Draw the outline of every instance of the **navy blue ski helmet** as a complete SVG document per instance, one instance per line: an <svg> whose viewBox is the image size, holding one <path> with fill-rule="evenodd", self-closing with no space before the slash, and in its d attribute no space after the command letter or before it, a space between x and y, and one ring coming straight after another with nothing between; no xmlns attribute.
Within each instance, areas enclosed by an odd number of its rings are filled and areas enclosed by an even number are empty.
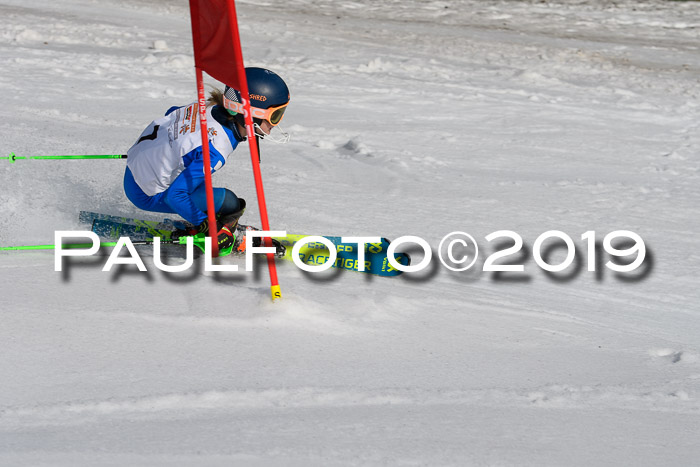
<svg viewBox="0 0 700 467"><path fill-rule="evenodd" d="M289 89L283 79L275 73L267 69L256 67L247 67L245 70L253 118L269 121L274 126L278 125L283 116L290 99ZM224 106L232 115L243 114L243 108L240 92L226 85L224 96Z"/></svg>

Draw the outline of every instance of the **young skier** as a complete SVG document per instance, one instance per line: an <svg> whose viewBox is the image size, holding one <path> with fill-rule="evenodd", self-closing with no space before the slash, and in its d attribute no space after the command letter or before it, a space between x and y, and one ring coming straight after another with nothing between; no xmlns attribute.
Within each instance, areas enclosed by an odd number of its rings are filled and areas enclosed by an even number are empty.
<svg viewBox="0 0 700 467"><path fill-rule="evenodd" d="M127 153L127 166L124 178L124 188L127 198L138 208L149 211L178 214L193 226L189 229L175 232L174 237L208 232L207 208L201 130L198 118L198 103L193 103L183 107L171 107L164 116L150 123ZM218 171L226 162L239 143L247 139L241 95L237 90L226 86L225 91L213 90L207 102L207 119L211 165L211 173ZM267 69L250 67L245 69L256 136L262 139L268 138L272 129L280 123L290 99L288 87L280 76ZM217 221L218 244L220 251L234 244L236 226L246 207L245 200L226 188L214 188L214 199Z"/></svg>

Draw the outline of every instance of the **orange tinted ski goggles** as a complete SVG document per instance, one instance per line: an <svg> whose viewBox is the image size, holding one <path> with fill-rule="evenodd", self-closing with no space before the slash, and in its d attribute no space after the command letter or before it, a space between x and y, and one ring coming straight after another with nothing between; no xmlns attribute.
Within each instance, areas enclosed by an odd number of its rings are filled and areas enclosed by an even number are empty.
<svg viewBox="0 0 700 467"><path fill-rule="evenodd" d="M256 108L251 106L252 117L258 119L266 120L273 126L277 126L282 119L288 104L286 103L280 106L272 107L265 109ZM228 99L224 99L224 107L228 110L245 115L244 107L242 103L235 102Z"/></svg>

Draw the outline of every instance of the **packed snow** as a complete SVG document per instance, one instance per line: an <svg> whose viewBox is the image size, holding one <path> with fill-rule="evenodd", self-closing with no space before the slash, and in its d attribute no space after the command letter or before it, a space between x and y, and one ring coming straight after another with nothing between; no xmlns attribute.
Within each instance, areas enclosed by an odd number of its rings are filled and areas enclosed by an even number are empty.
<svg viewBox="0 0 700 467"><path fill-rule="evenodd" d="M669 1L592 1L248 0L236 2L246 65L271 68L287 81L293 98L281 126L293 136L288 145L262 143L262 169L271 227L291 233L425 238L434 251L429 267L388 279L350 271L306 273L287 260L277 263L283 298L272 303L264 260L252 273L210 273L200 266L179 274L157 271L147 249L141 249L148 273L129 265L102 272L109 250L96 257L68 259L62 272L54 271L54 251L0 252L0 465L122 465L692 465L700 455L700 207L700 3ZM187 1L1 0L0 155L124 154L147 124L171 106L188 104L197 97ZM154 220L163 216L136 210L122 194L123 160L0 160L1 246L51 244L56 230L86 230L77 220L80 209ZM249 200L244 223L260 225L248 147L243 143L213 180ZM636 272L616 273L605 266L604 237L617 229L638 233L648 250L645 262ZM567 233L576 245L575 263L562 272L547 273L534 260L536 238L551 229ZM466 272L451 272L436 257L441 239L455 230L472 234L481 249L477 264ZM490 243L485 237L502 229L518 233L524 248L499 262L525 265L520 273L483 272L486 257L513 244L507 237ZM587 244L580 236L594 230L598 259L596 271L588 271ZM221 263L244 268L244 258L227 256ZM555 248L548 262L563 262L565 249ZM416 265L424 256L419 248L406 245Z"/></svg>

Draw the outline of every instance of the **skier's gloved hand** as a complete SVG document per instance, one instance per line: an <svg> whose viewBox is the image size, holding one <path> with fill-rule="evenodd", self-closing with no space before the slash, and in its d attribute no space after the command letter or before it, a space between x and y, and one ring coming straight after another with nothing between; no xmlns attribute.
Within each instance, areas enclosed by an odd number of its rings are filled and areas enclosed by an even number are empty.
<svg viewBox="0 0 700 467"><path fill-rule="evenodd" d="M233 245L235 239L233 233L229 228L219 221L217 221L217 241L219 249L224 249ZM208 220L206 220L197 226L193 226L187 229L181 229L175 230L172 234L172 239L177 239L183 236L194 236L202 233L208 236L209 228Z"/></svg>
<svg viewBox="0 0 700 467"><path fill-rule="evenodd" d="M218 231L218 245L219 251L230 247L233 245L235 238L231 231L228 227L224 226L223 228Z"/></svg>

